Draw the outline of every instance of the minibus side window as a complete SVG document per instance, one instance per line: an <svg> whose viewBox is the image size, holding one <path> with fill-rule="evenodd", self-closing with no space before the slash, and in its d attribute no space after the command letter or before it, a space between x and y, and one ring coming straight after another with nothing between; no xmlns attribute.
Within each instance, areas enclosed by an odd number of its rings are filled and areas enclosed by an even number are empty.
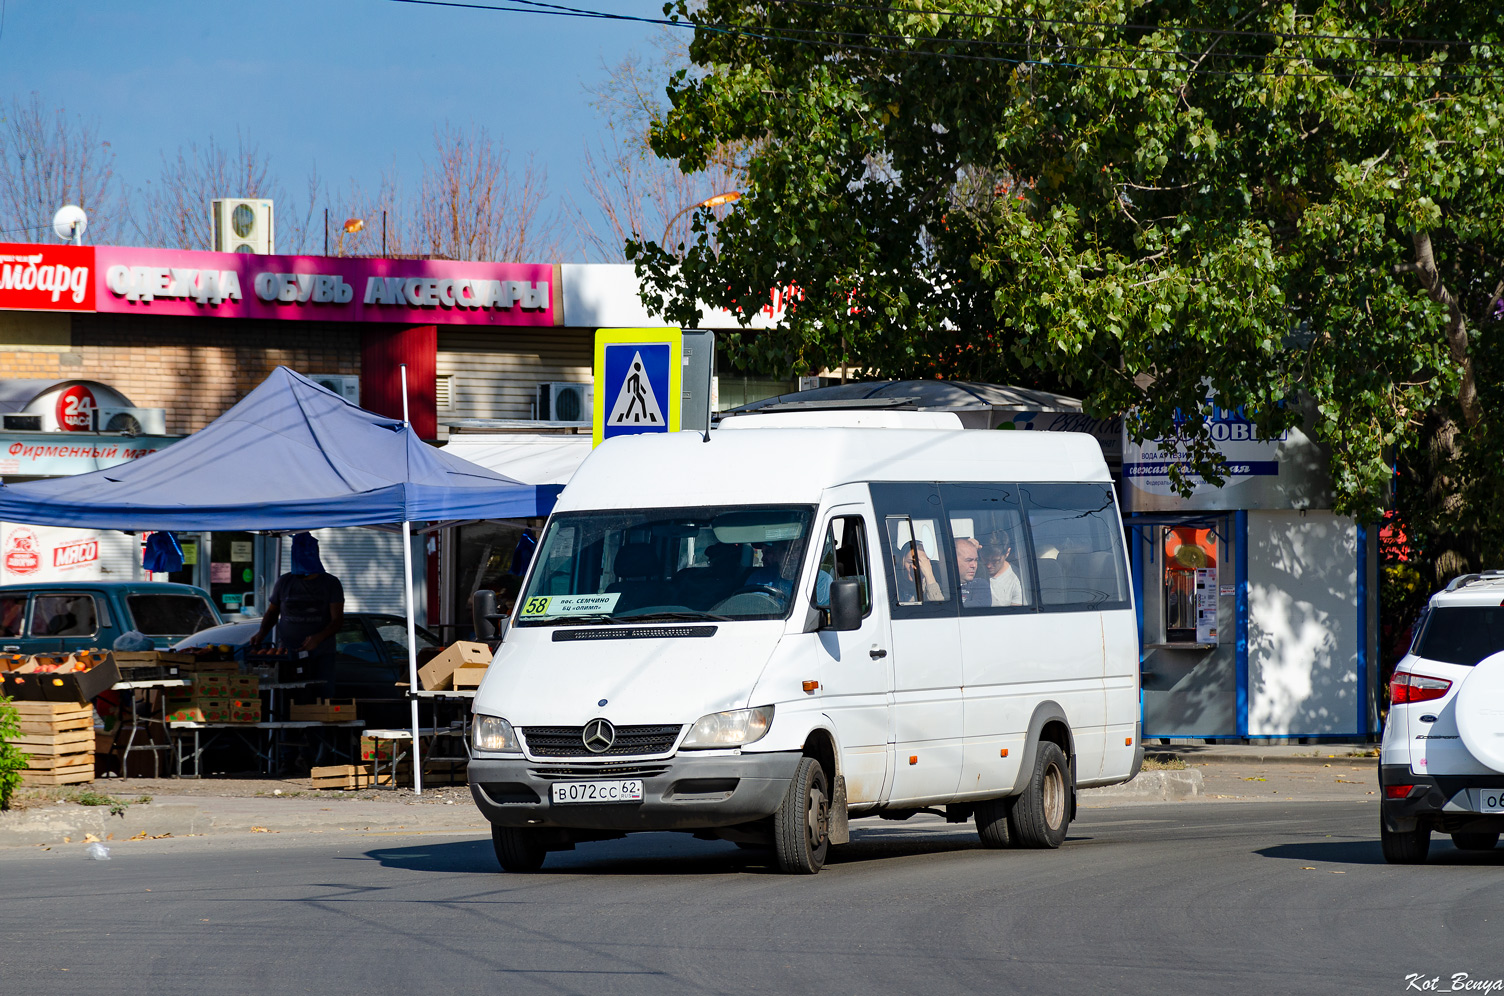
<svg viewBox="0 0 1504 996"><path fill-rule="evenodd" d="M941 486L957 560L957 579L961 594L961 610L966 613L1034 609L1035 597L1018 484L966 483Z"/></svg>
<svg viewBox="0 0 1504 996"><path fill-rule="evenodd" d="M869 562L864 524L861 516L843 516L832 519L828 528L811 598L812 604L819 608L829 608L829 588L832 580L856 579L860 586L863 616L867 615L871 608Z"/></svg>
<svg viewBox="0 0 1504 996"><path fill-rule="evenodd" d="M937 486L933 484L882 483L869 485L881 523L891 596L896 612L895 618L954 615L951 541L941 514L942 505Z"/></svg>
<svg viewBox="0 0 1504 996"><path fill-rule="evenodd" d="M1106 484L1025 484L1020 487L1032 542L1042 609L1101 609L1124 608L1130 604L1122 547L1122 533L1111 487Z"/></svg>

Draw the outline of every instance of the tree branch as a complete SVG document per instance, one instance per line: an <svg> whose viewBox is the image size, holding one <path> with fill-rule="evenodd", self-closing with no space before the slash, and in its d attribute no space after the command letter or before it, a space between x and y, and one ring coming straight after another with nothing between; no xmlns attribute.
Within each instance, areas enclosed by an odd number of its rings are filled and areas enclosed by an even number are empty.
<svg viewBox="0 0 1504 996"><path fill-rule="evenodd" d="M1458 399L1465 421L1470 428L1477 426L1482 416L1472 360L1468 348L1468 331L1465 317L1460 303L1444 282L1436 266L1430 234L1422 230L1411 234L1416 258L1413 264L1401 264L1407 272L1415 272L1424 288L1433 300L1447 309L1448 317L1445 334L1451 357L1462 369L1462 378L1458 393Z"/></svg>

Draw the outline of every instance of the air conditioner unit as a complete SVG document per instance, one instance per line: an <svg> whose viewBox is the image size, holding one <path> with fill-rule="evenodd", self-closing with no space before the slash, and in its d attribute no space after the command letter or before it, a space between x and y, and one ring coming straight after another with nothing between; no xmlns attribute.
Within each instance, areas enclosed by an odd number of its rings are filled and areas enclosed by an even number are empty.
<svg viewBox="0 0 1504 996"><path fill-rule="evenodd" d="M592 421L593 383L546 382L538 384L537 416L540 421L587 423Z"/></svg>
<svg viewBox="0 0 1504 996"><path fill-rule="evenodd" d="M356 375L315 375L308 375L310 380L340 396L351 403L358 406L360 401L360 377Z"/></svg>
<svg viewBox="0 0 1504 996"><path fill-rule="evenodd" d="M274 254L275 248L273 201L264 199L224 198L211 201L215 251L263 254Z"/></svg>
<svg viewBox="0 0 1504 996"><path fill-rule="evenodd" d="M148 408L100 406L95 409L94 432L121 432L131 435L166 435L165 408Z"/></svg>

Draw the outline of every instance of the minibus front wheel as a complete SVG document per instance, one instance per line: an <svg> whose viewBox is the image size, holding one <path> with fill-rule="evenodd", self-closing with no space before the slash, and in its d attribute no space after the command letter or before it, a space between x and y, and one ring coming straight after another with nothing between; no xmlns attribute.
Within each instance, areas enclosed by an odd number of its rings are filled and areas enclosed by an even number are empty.
<svg viewBox="0 0 1504 996"><path fill-rule="evenodd" d="M830 795L828 778L821 763L813 757L805 756L800 761L783 800L774 816L774 842L779 866L783 871L793 874L816 874L823 866L829 849Z"/></svg>
<svg viewBox="0 0 1504 996"><path fill-rule="evenodd" d="M541 868L547 855L547 848L543 833L534 828L505 827L492 825L493 846L497 859L503 870L515 873L535 872Z"/></svg>

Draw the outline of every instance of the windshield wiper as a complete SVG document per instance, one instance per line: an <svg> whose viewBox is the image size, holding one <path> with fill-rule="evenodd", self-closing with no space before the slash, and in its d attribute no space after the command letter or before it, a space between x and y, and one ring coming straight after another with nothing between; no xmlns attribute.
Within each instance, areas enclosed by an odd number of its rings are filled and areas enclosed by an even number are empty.
<svg viewBox="0 0 1504 996"><path fill-rule="evenodd" d="M737 621L734 617L690 611L662 611L627 617L618 617L619 621L633 623L649 621L709 621L722 622Z"/></svg>
<svg viewBox="0 0 1504 996"><path fill-rule="evenodd" d="M593 613L553 617L538 620L538 622L553 625L594 624L599 623L611 625L621 624L624 620L606 613Z"/></svg>

